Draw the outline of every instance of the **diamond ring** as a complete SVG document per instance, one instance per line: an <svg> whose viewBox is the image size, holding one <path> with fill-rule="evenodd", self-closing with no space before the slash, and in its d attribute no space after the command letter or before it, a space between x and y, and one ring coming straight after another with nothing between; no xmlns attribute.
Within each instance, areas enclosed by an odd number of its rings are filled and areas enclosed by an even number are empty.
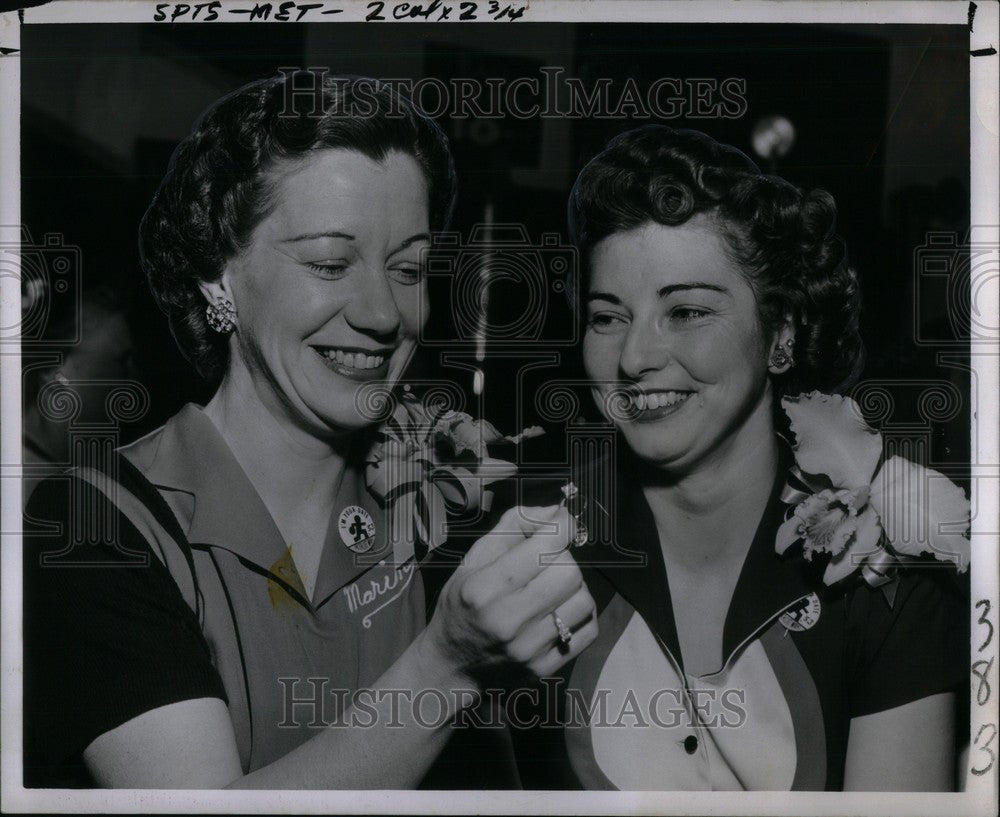
<svg viewBox="0 0 1000 817"><path fill-rule="evenodd" d="M570 629L562 620L554 610L551 614L558 633L558 637L561 647L568 647L572 638L572 633Z"/></svg>

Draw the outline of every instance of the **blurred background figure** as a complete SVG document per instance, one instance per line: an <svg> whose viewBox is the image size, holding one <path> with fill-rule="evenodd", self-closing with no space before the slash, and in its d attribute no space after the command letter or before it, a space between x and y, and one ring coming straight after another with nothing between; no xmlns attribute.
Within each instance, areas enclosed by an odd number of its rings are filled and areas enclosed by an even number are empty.
<svg viewBox="0 0 1000 817"><path fill-rule="evenodd" d="M24 365L23 461L24 465L24 484L23 499L25 504L36 484L46 475L71 464L70 428L73 424L82 427L107 426L113 419L107 415L106 402L113 390L125 381L136 381L139 377L132 333L125 304L117 289L107 285L82 292L78 309L54 318L46 334L56 338L78 337L78 341L61 346L53 346L42 356L26 355ZM59 384L75 395L76 406L70 414L57 408L67 393L52 384ZM44 287L35 287L24 294L27 299L45 297Z"/></svg>

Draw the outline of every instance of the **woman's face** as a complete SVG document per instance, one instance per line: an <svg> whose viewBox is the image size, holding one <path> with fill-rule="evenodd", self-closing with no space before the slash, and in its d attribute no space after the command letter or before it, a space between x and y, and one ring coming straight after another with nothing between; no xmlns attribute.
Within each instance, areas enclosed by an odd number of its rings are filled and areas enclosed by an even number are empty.
<svg viewBox="0 0 1000 817"><path fill-rule="evenodd" d="M585 367L600 409L619 427L631 448L643 459L674 472L688 472L724 450L746 429L752 416L771 424L767 361L770 344L760 325L754 293L741 271L727 255L723 237L706 216L698 215L680 226L668 227L652 223L602 239L592 250L583 354ZM612 391L624 389L628 398L617 401Z"/></svg>
<svg viewBox="0 0 1000 817"><path fill-rule="evenodd" d="M404 370L427 316L427 294L420 253L429 243L428 185L414 158L395 151L380 163L349 149L328 149L299 160L280 163L272 173L276 183L273 211L255 228L249 247L228 263L222 283L237 310L236 349L231 359L233 381L247 374L258 396L272 409L290 416L297 425L324 433L356 429L372 422L355 407L359 389L365 384L395 382Z"/></svg>

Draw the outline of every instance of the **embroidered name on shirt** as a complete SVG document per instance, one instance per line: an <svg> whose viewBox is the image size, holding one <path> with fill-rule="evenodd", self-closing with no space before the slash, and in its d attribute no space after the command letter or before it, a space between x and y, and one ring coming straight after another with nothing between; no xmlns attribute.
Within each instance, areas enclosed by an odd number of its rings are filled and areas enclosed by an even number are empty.
<svg viewBox="0 0 1000 817"><path fill-rule="evenodd" d="M375 615L399 597L412 580L414 573L414 563L409 561L390 572L386 572L380 579L368 579L366 587L364 582L355 582L342 590L346 598L348 611L352 614L384 598L380 605L366 613L362 621L363 628L371 628L372 619ZM378 562L379 567L385 567L385 560ZM387 599L383 597L392 593Z"/></svg>

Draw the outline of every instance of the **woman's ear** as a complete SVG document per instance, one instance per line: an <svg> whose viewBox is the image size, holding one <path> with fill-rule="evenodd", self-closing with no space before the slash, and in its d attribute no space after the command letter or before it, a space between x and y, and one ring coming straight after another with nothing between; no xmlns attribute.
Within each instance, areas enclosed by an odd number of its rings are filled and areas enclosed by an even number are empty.
<svg viewBox="0 0 1000 817"><path fill-rule="evenodd" d="M773 374L783 374L795 365L794 349L796 338L796 330L793 316L788 314L780 328L775 332L770 349L768 361L769 371Z"/></svg>
<svg viewBox="0 0 1000 817"><path fill-rule="evenodd" d="M207 304L215 303L221 300L226 300L232 303L233 301L232 293L228 281L228 266L218 281L204 282L206 281L199 282L199 288L206 300Z"/></svg>
<svg viewBox="0 0 1000 817"><path fill-rule="evenodd" d="M199 288L206 300L205 313L209 327L219 333L225 335L232 333L237 325L237 312L233 297L232 289L229 285L229 269L228 264L217 282L199 282Z"/></svg>

